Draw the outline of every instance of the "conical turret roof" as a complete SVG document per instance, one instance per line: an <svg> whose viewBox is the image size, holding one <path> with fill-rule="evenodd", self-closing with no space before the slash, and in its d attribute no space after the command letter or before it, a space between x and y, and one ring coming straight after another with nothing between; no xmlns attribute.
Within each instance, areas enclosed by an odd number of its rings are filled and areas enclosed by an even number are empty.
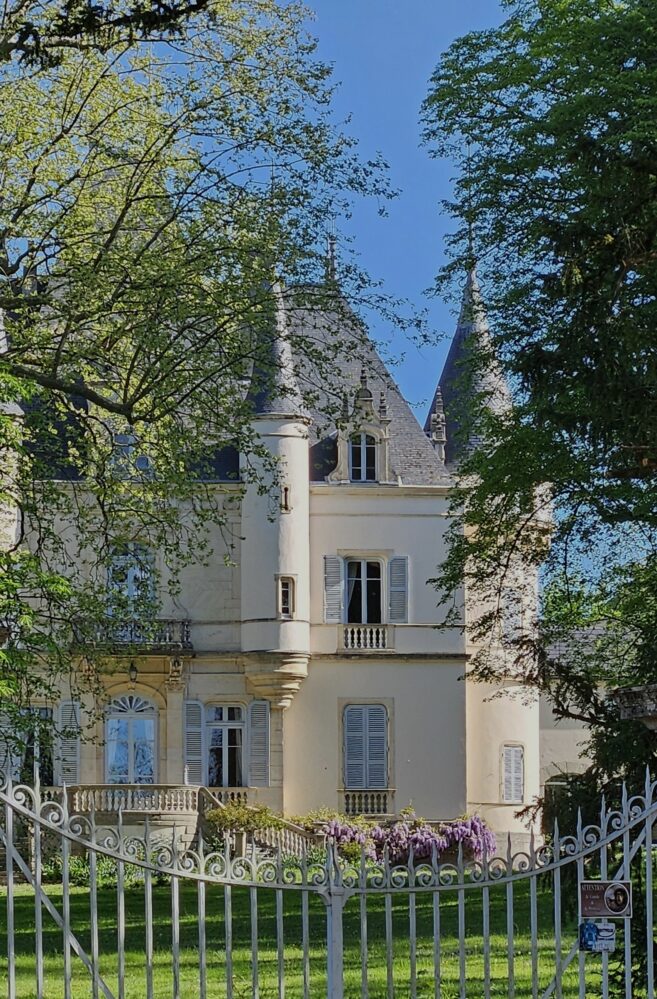
<svg viewBox="0 0 657 999"><path fill-rule="evenodd" d="M270 416L306 416L304 403L295 372L289 334L288 323L284 295L280 284L277 280L271 287L273 302L273 320L262 333L248 393L247 400L255 415Z"/></svg>
<svg viewBox="0 0 657 999"><path fill-rule="evenodd" d="M435 411L437 401L442 393L446 422L446 462L451 463L457 461L467 446L475 446L478 442L474 435L467 442L463 438L463 426L468 423L469 407L483 401L495 414L507 411L511 404L510 390L502 371L494 356L489 328L474 265L468 272L464 288L460 312L455 332L424 426L426 434L431 433L431 417ZM488 359L485 367L472 361L478 352Z"/></svg>

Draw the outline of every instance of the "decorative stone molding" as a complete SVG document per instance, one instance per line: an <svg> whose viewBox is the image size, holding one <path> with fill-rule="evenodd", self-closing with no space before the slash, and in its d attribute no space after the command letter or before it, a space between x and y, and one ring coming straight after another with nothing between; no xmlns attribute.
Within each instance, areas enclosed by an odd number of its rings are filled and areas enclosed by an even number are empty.
<svg viewBox="0 0 657 999"><path fill-rule="evenodd" d="M243 659L247 690L256 697L269 699L273 707L284 709L290 706L308 672L309 655L305 653L259 653L246 655Z"/></svg>
<svg viewBox="0 0 657 999"><path fill-rule="evenodd" d="M334 483L350 482L349 453L349 442L352 435L360 433L368 434L375 439L377 452L377 482L386 484L392 482L389 459L389 427L390 421L385 394L381 392L377 410L374 405L373 395L367 384L367 377L364 371L361 375L361 384L355 395L353 407L350 414L346 395L343 404L343 419L348 420L348 425L337 432L337 462L335 468L327 477L327 481Z"/></svg>
<svg viewBox="0 0 657 999"><path fill-rule="evenodd" d="M188 662L189 661L179 656L171 656L168 661L168 675L165 681L167 689L172 692L179 692L184 691L186 683L185 675Z"/></svg>
<svg viewBox="0 0 657 999"><path fill-rule="evenodd" d="M623 720L635 720L640 721L647 727L651 729L657 729L657 684L650 684L614 689L611 693L611 697L618 706Z"/></svg>

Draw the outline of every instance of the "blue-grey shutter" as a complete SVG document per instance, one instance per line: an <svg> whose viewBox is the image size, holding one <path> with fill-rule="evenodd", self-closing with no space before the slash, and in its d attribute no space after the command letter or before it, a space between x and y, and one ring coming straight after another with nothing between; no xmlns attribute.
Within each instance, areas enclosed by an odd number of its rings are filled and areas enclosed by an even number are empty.
<svg viewBox="0 0 657 999"><path fill-rule="evenodd" d="M185 701L185 730L184 779L186 784L193 785L202 785L204 781L203 736L203 706L199 701Z"/></svg>
<svg viewBox="0 0 657 999"><path fill-rule="evenodd" d="M503 750L503 801L511 803L522 803L524 799L524 751L522 746L514 745L504 745Z"/></svg>
<svg viewBox="0 0 657 999"><path fill-rule="evenodd" d="M13 782L19 779L20 768L20 756L16 753L15 748L10 738L11 723L7 712L0 712L0 784L7 780L10 776Z"/></svg>
<svg viewBox="0 0 657 999"><path fill-rule="evenodd" d="M406 623L408 619L408 558L404 556L395 556L389 560L389 623Z"/></svg>
<svg viewBox="0 0 657 999"><path fill-rule="evenodd" d="M343 619L342 607L343 599L342 558L326 555L324 559L324 620L328 623L340 623Z"/></svg>
<svg viewBox="0 0 657 999"><path fill-rule="evenodd" d="M370 705L366 707L367 739L367 782L366 787L372 789L387 788L388 784L387 723L387 711L382 705Z"/></svg>
<svg viewBox="0 0 657 999"><path fill-rule="evenodd" d="M270 706L268 700L253 700L249 707L249 786L264 787L269 786L270 780Z"/></svg>
<svg viewBox="0 0 657 999"><path fill-rule="evenodd" d="M59 712L59 733L57 742L56 781L58 785L74 786L80 784L80 707L77 701L65 701L60 703Z"/></svg>
<svg viewBox="0 0 657 999"><path fill-rule="evenodd" d="M344 784L345 788L361 789L366 787L366 706L360 705L350 705L345 708L343 716L344 740Z"/></svg>

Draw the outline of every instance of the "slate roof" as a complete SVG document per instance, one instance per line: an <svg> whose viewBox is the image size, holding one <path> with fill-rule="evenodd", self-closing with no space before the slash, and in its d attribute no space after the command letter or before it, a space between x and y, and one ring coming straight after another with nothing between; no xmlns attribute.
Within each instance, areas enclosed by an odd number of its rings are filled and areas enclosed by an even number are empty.
<svg viewBox="0 0 657 999"><path fill-rule="evenodd" d="M485 399L486 405L494 412L505 412L511 403L509 387L500 369L494 362L487 364L486 370L473 369L469 363L472 348L478 344L488 353L491 351L490 334L474 266L468 273L464 288L460 313L456 329L424 426L427 433L430 429L431 417L435 409L439 388L442 393L446 422L446 460L448 464L455 463L467 445L474 446L478 441L471 437L469 442L463 440L463 427L467 422L468 402L476 398Z"/></svg>
<svg viewBox="0 0 657 999"><path fill-rule="evenodd" d="M252 374L246 400L255 414L262 415L305 415L305 408L303 398L297 381L290 344L285 299L280 285L277 281L271 289L273 300L273 314L267 329L261 331L259 338L258 363Z"/></svg>
<svg viewBox="0 0 657 999"><path fill-rule="evenodd" d="M366 332L342 300L337 300L333 309L327 301L325 290L318 308L313 308L307 292L300 298L298 290L290 289L287 294L289 327L292 343L298 346L295 356L297 375L313 422L311 426L311 480L320 481L335 467L337 456L337 439L336 420L343 416L346 395L349 412L353 408L354 394L360 386L361 373L365 371L368 387L373 395L374 408L377 412L382 392L387 406L390 466L393 478L398 478L402 484L421 485L446 484L446 470ZM305 348L311 354L321 352L323 361L321 373L298 358Z"/></svg>

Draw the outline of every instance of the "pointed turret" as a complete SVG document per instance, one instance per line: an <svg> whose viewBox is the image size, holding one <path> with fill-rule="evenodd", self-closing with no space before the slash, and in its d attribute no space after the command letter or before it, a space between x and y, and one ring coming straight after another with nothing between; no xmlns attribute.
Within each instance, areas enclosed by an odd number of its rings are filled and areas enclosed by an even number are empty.
<svg viewBox="0 0 657 999"><path fill-rule="evenodd" d="M456 330L428 413L424 428L428 436L434 435L444 405L444 432L433 439L444 447L446 463L456 462L466 446L461 428L468 422L468 404L483 400L493 412L500 413L508 409L511 403L509 387L499 366L493 356L490 334L474 265L468 273L463 293L461 308ZM485 368L478 364L472 365L473 352L482 354L488 358ZM476 446L478 439L474 432L469 438L469 446Z"/></svg>
<svg viewBox="0 0 657 999"><path fill-rule="evenodd" d="M252 411L253 426L262 447L268 451L274 465L261 454L249 455L247 483L241 505L241 645L248 688L256 697L268 699L274 709L288 706L306 675L310 646L309 462L308 431L309 422L294 367L284 293L279 283L272 285L271 320L263 331L247 399Z"/></svg>
<svg viewBox="0 0 657 999"><path fill-rule="evenodd" d="M266 417L273 416L305 416L305 408L295 372L289 335L285 301L280 282L275 282L271 289L273 300L273 320L262 336L247 398L254 415Z"/></svg>

